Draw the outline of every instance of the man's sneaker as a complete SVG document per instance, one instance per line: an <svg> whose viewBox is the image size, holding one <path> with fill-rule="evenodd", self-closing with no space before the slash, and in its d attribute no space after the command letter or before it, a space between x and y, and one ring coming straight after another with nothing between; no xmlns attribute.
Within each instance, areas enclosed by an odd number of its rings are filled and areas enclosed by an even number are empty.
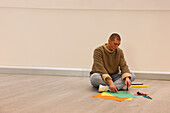
<svg viewBox="0 0 170 113"><path fill-rule="evenodd" d="M99 87L98 92L105 92L110 91L109 86L105 86L100 84Z"/></svg>

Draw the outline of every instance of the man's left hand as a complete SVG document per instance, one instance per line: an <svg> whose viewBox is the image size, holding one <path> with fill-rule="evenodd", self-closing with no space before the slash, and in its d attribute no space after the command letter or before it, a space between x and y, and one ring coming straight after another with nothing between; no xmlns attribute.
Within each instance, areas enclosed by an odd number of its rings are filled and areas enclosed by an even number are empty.
<svg viewBox="0 0 170 113"><path fill-rule="evenodd" d="M128 76L127 78L126 76L125 81L125 83L126 87L128 83L128 89L131 85L131 82Z"/></svg>

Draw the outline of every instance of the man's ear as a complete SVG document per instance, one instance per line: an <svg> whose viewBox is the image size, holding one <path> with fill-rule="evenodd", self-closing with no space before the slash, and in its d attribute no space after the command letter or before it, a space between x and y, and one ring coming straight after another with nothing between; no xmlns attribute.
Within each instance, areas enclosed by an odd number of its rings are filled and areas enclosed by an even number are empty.
<svg viewBox="0 0 170 113"><path fill-rule="evenodd" d="M110 37L108 40L109 45L111 42Z"/></svg>

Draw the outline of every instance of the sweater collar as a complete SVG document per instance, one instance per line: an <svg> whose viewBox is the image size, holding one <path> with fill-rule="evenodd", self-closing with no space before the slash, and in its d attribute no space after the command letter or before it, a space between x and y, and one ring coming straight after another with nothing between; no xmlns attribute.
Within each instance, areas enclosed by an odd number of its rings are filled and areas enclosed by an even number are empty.
<svg viewBox="0 0 170 113"><path fill-rule="evenodd" d="M110 53L114 53L116 51L112 51L110 50L106 47L107 43L103 45L106 50Z"/></svg>

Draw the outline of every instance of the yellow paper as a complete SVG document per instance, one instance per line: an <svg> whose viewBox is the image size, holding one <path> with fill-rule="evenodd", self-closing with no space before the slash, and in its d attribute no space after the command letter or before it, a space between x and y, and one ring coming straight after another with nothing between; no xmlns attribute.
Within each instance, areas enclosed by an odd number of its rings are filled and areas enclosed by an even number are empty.
<svg viewBox="0 0 170 113"><path fill-rule="evenodd" d="M108 92L104 92L100 95L103 96L113 96L113 95L106 93Z"/></svg>
<svg viewBox="0 0 170 113"><path fill-rule="evenodd" d="M149 86L143 85L131 85L131 87L147 87Z"/></svg>
<svg viewBox="0 0 170 113"><path fill-rule="evenodd" d="M131 101L132 99L133 98L129 98L125 100Z"/></svg>

